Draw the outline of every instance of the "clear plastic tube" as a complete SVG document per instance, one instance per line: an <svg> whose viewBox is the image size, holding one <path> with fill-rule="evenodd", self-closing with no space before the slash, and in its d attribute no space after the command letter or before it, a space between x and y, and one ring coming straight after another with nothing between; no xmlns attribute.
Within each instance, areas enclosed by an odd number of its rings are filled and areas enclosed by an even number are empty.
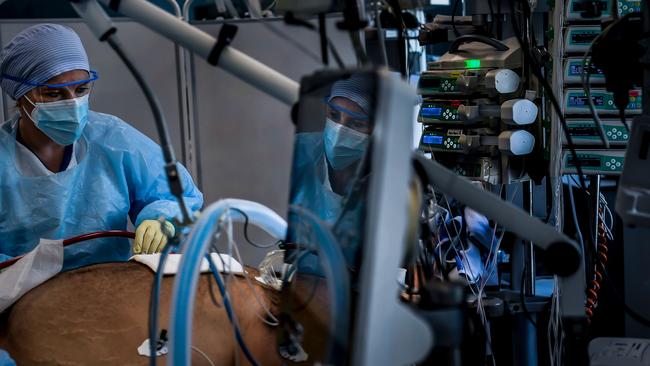
<svg viewBox="0 0 650 366"><path fill-rule="evenodd" d="M200 264L215 232L218 228L218 222L222 215L232 207L242 210L248 215L249 221L262 229L277 239L284 239L287 231L287 224L279 215L269 208L258 203L244 200L232 199L225 199L212 204L205 209L189 236L184 248L178 274L175 281L171 309L171 331L170 354L168 358L168 365L189 365L191 361L191 332L193 321L193 312ZM232 221L244 221L243 215L233 212Z"/></svg>

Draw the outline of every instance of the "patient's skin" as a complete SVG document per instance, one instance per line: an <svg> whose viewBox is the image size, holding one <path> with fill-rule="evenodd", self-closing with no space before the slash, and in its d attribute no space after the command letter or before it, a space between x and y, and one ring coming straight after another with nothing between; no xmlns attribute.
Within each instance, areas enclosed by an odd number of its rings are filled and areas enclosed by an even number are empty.
<svg viewBox="0 0 650 366"><path fill-rule="evenodd" d="M148 365L148 358L138 355L137 349L148 336L149 297L154 274L149 268L137 263L129 262L95 265L63 273L34 289L27 294L12 307L0 316L0 348L6 349L19 365ZM207 273L199 277L195 306L193 330L193 345L204 351L216 365L234 365L237 351L242 364L246 364L244 356L235 343L232 328L213 278ZM265 317L265 312L254 299L251 289L242 277L234 276L228 286L231 300L246 344L257 359L263 365L281 365L277 352L275 330L261 321L257 316ZM159 329L170 329L169 314L174 276L165 276L161 287ZM254 290L260 294L260 298L273 309L273 294L253 281ZM192 365L208 365L208 361L196 352L192 352ZM213 281L212 285L219 307L215 306L210 297L208 284L209 280ZM166 365L166 356L158 359L158 365Z"/></svg>

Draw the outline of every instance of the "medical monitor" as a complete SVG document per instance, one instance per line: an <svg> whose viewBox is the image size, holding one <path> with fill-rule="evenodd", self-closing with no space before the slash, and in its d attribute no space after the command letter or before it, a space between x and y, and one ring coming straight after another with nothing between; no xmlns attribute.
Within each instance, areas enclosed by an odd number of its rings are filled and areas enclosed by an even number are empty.
<svg viewBox="0 0 650 366"><path fill-rule="evenodd" d="M404 257L407 221L409 181L411 177L412 121L416 99L415 92L396 75L385 71L324 71L304 78L301 83L300 101L293 111L296 125L290 195L285 261L287 268L281 300L282 320L280 343L280 353L287 358L313 363L369 365L374 364L406 364L423 356L431 344L431 331L408 309L398 302L397 273ZM407 349L396 352L392 345L396 336L407 344Z"/></svg>

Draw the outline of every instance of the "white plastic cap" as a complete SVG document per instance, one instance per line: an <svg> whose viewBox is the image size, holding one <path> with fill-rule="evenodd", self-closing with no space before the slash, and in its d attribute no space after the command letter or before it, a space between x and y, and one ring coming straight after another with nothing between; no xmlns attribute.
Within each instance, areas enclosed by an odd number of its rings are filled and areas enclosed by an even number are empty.
<svg viewBox="0 0 650 366"><path fill-rule="evenodd" d="M519 89L520 79L519 75L513 71L509 69L497 69L489 71L486 75L487 81L487 86L495 89L498 93L503 94L514 93Z"/></svg>
<svg viewBox="0 0 650 366"><path fill-rule="evenodd" d="M538 112L538 108L532 101L525 99L512 99L503 103L501 107L501 118L504 123L511 125L526 125L534 123L537 117Z"/></svg>
<svg viewBox="0 0 650 366"><path fill-rule="evenodd" d="M499 149L504 152L514 155L526 155L532 152L535 144L535 139L533 135L527 131L523 130L515 130L511 131L504 131L499 135L498 142Z"/></svg>

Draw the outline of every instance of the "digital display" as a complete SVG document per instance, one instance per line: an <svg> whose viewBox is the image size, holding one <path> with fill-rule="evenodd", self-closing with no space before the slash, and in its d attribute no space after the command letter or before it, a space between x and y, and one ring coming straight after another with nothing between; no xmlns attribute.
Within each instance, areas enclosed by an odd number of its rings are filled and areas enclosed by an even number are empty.
<svg viewBox="0 0 650 366"><path fill-rule="evenodd" d="M581 75L583 72L583 68L581 65L577 65L573 64L574 65L570 65L570 74L577 75Z"/></svg>
<svg viewBox="0 0 650 366"><path fill-rule="evenodd" d="M570 67L569 71L571 75L582 75L583 71L583 66L580 64L571 64ZM593 76L595 74L602 75L602 70L596 68L592 66L589 71Z"/></svg>
<svg viewBox="0 0 650 366"><path fill-rule="evenodd" d="M569 104L572 106L588 106L587 96L570 96L569 99ZM591 99L596 107L605 105L605 98L602 96L593 96L593 94Z"/></svg>
<svg viewBox="0 0 650 366"><path fill-rule="evenodd" d="M443 138L442 136L430 135L424 135L422 139L423 143L431 145L441 145L443 142Z"/></svg>
<svg viewBox="0 0 650 366"><path fill-rule="evenodd" d="M570 65L570 74L578 74L578 75L582 74L582 69L584 68L580 65L578 65L572 64L574 65Z"/></svg>
<svg viewBox="0 0 650 366"><path fill-rule="evenodd" d="M575 44L589 44L598 36L598 32L587 32L583 31L581 32L575 32L571 34L571 42Z"/></svg>
<svg viewBox="0 0 650 366"><path fill-rule="evenodd" d="M588 167L597 168L601 166L601 159L598 157L580 157L579 155L578 159L580 163L580 165L584 167ZM567 161L567 165L572 167L576 166L574 158L570 156Z"/></svg>
<svg viewBox="0 0 650 366"><path fill-rule="evenodd" d="M423 88L439 88L441 85L441 79L436 77L421 77L419 83L420 87Z"/></svg>
<svg viewBox="0 0 650 366"><path fill-rule="evenodd" d="M422 116L429 117L437 117L441 116L442 112L442 108L436 107L422 107L421 112Z"/></svg>
<svg viewBox="0 0 650 366"><path fill-rule="evenodd" d="M595 106L604 106L605 104L605 98L602 96L592 96L592 98L591 98Z"/></svg>
<svg viewBox="0 0 650 366"><path fill-rule="evenodd" d="M581 126L579 127L569 127L570 134L573 136L578 137L588 137L599 136L597 131L596 128L592 127Z"/></svg>
<svg viewBox="0 0 650 366"><path fill-rule="evenodd" d="M593 5L590 3L585 2L581 1L574 1L572 4L571 11L574 12L581 12L585 11L590 10L589 7ZM605 1L599 1L597 5L598 9L602 11L606 10L607 8L607 2Z"/></svg>

